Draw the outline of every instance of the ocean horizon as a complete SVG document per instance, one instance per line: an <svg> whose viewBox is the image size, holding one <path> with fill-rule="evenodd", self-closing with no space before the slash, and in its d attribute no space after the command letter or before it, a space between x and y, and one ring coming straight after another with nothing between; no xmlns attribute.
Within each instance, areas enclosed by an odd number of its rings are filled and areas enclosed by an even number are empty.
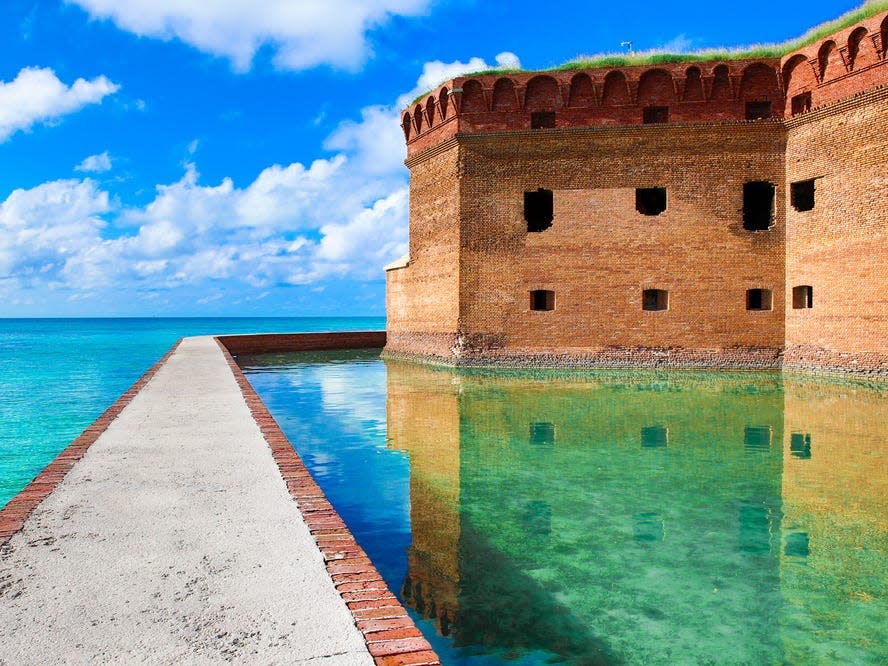
<svg viewBox="0 0 888 666"><path fill-rule="evenodd" d="M201 335L249 333L346 331L351 330L385 330L385 317L158 317L0 318L0 509L19 492L74 439L125 391L180 338Z"/></svg>

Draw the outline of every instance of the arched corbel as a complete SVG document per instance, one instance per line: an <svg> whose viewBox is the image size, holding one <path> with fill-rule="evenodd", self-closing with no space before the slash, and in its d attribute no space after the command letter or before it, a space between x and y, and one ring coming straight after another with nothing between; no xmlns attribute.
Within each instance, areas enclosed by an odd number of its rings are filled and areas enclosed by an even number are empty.
<svg viewBox="0 0 888 666"><path fill-rule="evenodd" d="M630 104L635 105L638 103L638 92L640 80L636 78L630 80L629 77L624 77L626 82L628 95L629 96Z"/></svg>
<svg viewBox="0 0 888 666"><path fill-rule="evenodd" d="M823 82L822 75L821 77L819 58L815 58L807 60L812 69L814 73L815 79L819 84Z"/></svg>
<svg viewBox="0 0 888 666"><path fill-rule="evenodd" d="M707 102L711 100L715 79L715 75L701 75L701 77L703 88L704 98Z"/></svg>
<svg viewBox="0 0 888 666"><path fill-rule="evenodd" d="M448 100L454 110L455 115L459 115L461 108L461 100L463 92L462 87L455 87L450 90L448 97Z"/></svg>
<svg viewBox="0 0 888 666"><path fill-rule="evenodd" d="M742 85L743 74L742 73L735 73L729 74L729 82L730 80L732 99L737 101L739 98Z"/></svg>

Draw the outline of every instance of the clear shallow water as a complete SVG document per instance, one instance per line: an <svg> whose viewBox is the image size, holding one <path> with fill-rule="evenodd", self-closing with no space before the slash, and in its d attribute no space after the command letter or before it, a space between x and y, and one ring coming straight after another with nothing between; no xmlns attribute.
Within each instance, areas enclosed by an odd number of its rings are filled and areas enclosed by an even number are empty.
<svg viewBox="0 0 888 666"><path fill-rule="evenodd" d="M384 318L216 318L194 319L151 318L147 319L0 319L0 508L4 505L129 387L181 337L208 334L266 332L298 332L346 330L384 330Z"/></svg>
<svg viewBox="0 0 888 666"><path fill-rule="evenodd" d="M239 358L257 390L392 589L400 595L446 664L885 664L888 653L888 388L768 374L683 372L511 373L455 372L402 363L383 363L370 352Z"/></svg>

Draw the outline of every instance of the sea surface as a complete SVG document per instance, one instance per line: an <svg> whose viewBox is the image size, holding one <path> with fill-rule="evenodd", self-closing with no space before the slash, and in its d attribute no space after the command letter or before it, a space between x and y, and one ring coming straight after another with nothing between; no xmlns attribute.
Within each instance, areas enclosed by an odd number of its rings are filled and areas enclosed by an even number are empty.
<svg viewBox="0 0 888 666"><path fill-rule="evenodd" d="M0 508L4 505L127 389L181 337L207 334L365 330L385 330L385 318L328 318L139 318L73 319L0 319Z"/></svg>
<svg viewBox="0 0 888 666"><path fill-rule="evenodd" d="M348 526L447 666L635 665L885 665L888 658L888 385L765 372L627 371L554 372L453 370L380 359L373 350L238 357L247 376Z"/></svg>

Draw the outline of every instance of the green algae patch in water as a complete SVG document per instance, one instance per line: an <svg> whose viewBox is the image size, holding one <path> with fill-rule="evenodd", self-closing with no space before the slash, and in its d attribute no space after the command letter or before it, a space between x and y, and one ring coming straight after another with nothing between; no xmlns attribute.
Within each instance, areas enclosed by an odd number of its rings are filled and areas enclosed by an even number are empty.
<svg viewBox="0 0 888 666"><path fill-rule="evenodd" d="M251 380L310 467L318 460L318 481L447 664L879 664L888 660L888 397L883 387L761 373L613 371L556 373L449 371L404 363L326 354L290 356L280 367L250 374Z"/></svg>

